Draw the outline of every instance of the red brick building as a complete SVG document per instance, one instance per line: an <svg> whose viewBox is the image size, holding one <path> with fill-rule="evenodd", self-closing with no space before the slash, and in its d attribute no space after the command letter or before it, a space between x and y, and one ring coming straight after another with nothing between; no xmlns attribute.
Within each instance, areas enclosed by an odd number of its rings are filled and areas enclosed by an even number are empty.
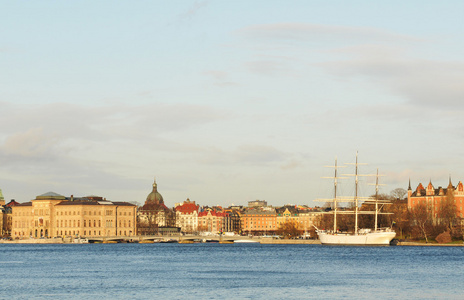
<svg viewBox="0 0 464 300"><path fill-rule="evenodd" d="M216 233L224 231L223 225L224 219L228 214L229 213L215 211L213 210L209 210L207 211L203 211L198 214L198 225L199 231L205 231L209 232Z"/></svg>
<svg viewBox="0 0 464 300"><path fill-rule="evenodd" d="M456 187L453 186L450 178L447 188L437 187L436 189L430 181L426 188L420 182L414 192L411 188L411 184L409 182L408 193L408 208L410 211L419 204L424 203L432 217L434 223L439 218L440 208L447 201L452 202L456 207L456 217L461 220L462 220L464 213L464 187L462 182L460 181Z"/></svg>

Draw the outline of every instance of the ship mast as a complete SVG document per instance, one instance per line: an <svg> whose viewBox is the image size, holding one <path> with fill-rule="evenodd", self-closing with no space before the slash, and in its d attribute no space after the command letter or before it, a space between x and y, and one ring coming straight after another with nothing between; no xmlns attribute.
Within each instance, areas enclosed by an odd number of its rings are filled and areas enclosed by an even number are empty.
<svg viewBox="0 0 464 300"><path fill-rule="evenodd" d="M379 182L378 184L379 177L379 173L377 168L376 181L376 185L375 202L375 229L374 227L375 232L377 232L378 222L378 198Z"/></svg>
<svg viewBox="0 0 464 300"><path fill-rule="evenodd" d="M316 199L319 201L331 201L333 210L332 211L334 215L334 221L333 226L334 224L333 231L336 232L337 230L337 221L338 207L338 203L339 197L337 193L338 179L342 179L346 177L339 177L338 173L338 169L346 166L338 166L337 161L337 157L335 157L335 161L334 165L330 166L324 166L330 168L334 168L334 176L332 177L323 177L321 178L333 179L334 181L334 191L333 198L329 199Z"/></svg>
<svg viewBox="0 0 464 300"><path fill-rule="evenodd" d="M359 234L358 233L358 152L356 152L355 174L355 229L355 235Z"/></svg>
<svg viewBox="0 0 464 300"><path fill-rule="evenodd" d="M335 158L335 163L334 170L335 168L334 181L334 197L333 201L334 209L334 234L337 230L337 158Z"/></svg>
<svg viewBox="0 0 464 300"><path fill-rule="evenodd" d="M354 164L352 163L348 163L346 164L355 165L355 175L354 173L355 181L355 193L354 197L355 211L355 221L354 234L357 235L358 233L358 227L359 201L358 190L359 176L363 176L364 175L359 175L358 170L358 166L362 164L360 163L358 163L358 151L356 151L356 160ZM366 163L362 163L363 165Z"/></svg>

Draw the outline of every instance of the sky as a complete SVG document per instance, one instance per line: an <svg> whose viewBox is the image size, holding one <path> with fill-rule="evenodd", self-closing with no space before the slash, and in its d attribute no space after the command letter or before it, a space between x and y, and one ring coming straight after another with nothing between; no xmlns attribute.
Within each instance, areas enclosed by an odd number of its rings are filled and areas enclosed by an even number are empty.
<svg viewBox="0 0 464 300"><path fill-rule="evenodd" d="M393 190L431 181L435 187L448 185L449 177L455 185L464 178L464 30L462 1L244 1L0 1L0 186L7 201L27 202L39 195L51 191L67 196L98 195L114 201L144 202L155 178L167 206L189 199L203 205L247 205L247 201L264 200L275 206L287 204L322 205L316 199L330 197L332 187L330 167L337 156L338 164L353 163L358 150L361 174L372 174L379 170L383 194ZM348 194L353 186L352 178L340 180ZM353 165L346 165L342 172L353 173ZM366 187L373 177L362 177Z"/></svg>

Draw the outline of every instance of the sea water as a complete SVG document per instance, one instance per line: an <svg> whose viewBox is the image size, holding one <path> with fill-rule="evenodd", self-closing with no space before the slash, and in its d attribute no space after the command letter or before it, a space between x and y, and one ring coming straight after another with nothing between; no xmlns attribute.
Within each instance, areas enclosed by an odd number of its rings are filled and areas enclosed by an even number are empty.
<svg viewBox="0 0 464 300"><path fill-rule="evenodd" d="M36 245L0 244L0 265L2 277L0 298L5 299L223 299L409 299L464 299L463 285L464 279L464 247L347 247L312 245L207 244L95 244L73 245Z"/></svg>

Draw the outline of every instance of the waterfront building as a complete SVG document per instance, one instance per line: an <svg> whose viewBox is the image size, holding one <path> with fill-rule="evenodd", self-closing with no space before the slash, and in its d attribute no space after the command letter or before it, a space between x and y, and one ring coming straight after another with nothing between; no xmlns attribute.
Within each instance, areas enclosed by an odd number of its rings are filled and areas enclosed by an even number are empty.
<svg viewBox="0 0 464 300"><path fill-rule="evenodd" d="M142 235L149 235L161 233L170 233L178 231L175 227L176 223L175 218L175 213L165 205L162 195L158 192L156 180L155 178L152 188L152 192L149 193L143 206L139 208L137 213L138 227L138 233Z"/></svg>
<svg viewBox="0 0 464 300"><path fill-rule="evenodd" d="M238 209L233 208L229 207L229 208L223 211L227 214L225 214L223 219L223 223L222 227L224 232L232 232L239 233L241 232L240 221L241 216L240 214L240 210Z"/></svg>
<svg viewBox="0 0 464 300"><path fill-rule="evenodd" d="M2 192L1 188L0 191L0 237L4 236L4 223L6 220L5 205L5 201Z"/></svg>
<svg viewBox="0 0 464 300"><path fill-rule="evenodd" d="M284 223L289 222L294 222L295 224L299 224L299 216L298 209L293 205L287 205L276 209L276 224L277 228L278 228L282 227Z"/></svg>
<svg viewBox="0 0 464 300"><path fill-rule="evenodd" d="M65 237L63 236L86 237L131 236L136 234L136 206L127 202L112 202L97 196L91 196L79 198L70 197L70 198L51 192L38 196L29 202L19 204L12 206L12 222L11 237L16 238Z"/></svg>
<svg viewBox="0 0 464 300"><path fill-rule="evenodd" d="M322 212L316 209L312 208L305 207L303 208L299 208L298 211L298 215L299 229L305 232L308 232L313 230L314 229L313 225L316 220L322 215Z"/></svg>
<svg viewBox="0 0 464 300"><path fill-rule="evenodd" d="M223 212L212 210L206 210L201 212L198 215L198 231L209 232L215 233L224 231L223 225L224 217L228 214Z"/></svg>
<svg viewBox="0 0 464 300"><path fill-rule="evenodd" d="M456 217L462 222L464 214L464 187L461 181L454 187L450 178L447 188L437 187L439 188L434 188L431 180L425 189L421 182L414 191L411 188L411 184L409 181L408 194L408 208L410 211L421 204L425 204L428 212L431 217L433 222L436 223L440 221L440 211L444 205L454 205L456 209Z"/></svg>
<svg viewBox="0 0 464 300"><path fill-rule="evenodd" d="M19 203L13 199L8 203L4 205L3 204L2 212L3 216L2 220L3 224L2 229L2 236L11 236L12 224L13 224L12 219L12 207L19 204Z"/></svg>
<svg viewBox="0 0 464 300"><path fill-rule="evenodd" d="M243 211L241 215L241 232L254 235L259 235L274 234L277 228L276 223L276 212L274 208L269 208L265 210L263 209L254 208Z"/></svg>
<svg viewBox="0 0 464 300"><path fill-rule="evenodd" d="M198 217L199 205L195 204L195 201L191 201L188 199L181 204L179 204L175 207L176 219L176 226L181 228L181 232L188 233L193 233L198 231Z"/></svg>

